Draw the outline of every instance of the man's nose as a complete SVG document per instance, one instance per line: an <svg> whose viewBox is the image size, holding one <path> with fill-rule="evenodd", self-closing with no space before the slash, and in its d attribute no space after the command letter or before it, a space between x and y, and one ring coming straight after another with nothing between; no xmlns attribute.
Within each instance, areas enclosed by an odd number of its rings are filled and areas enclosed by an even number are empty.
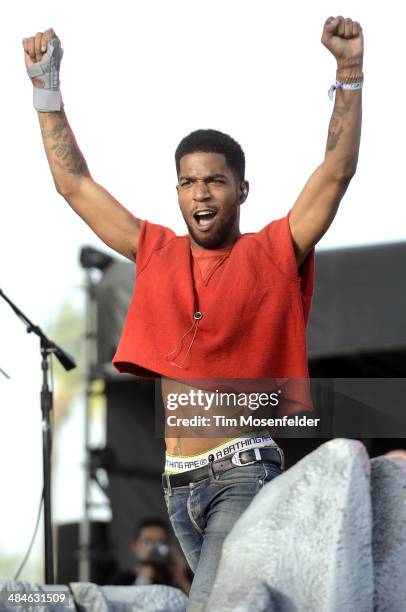
<svg viewBox="0 0 406 612"><path fill-rule="evenodd" d="M210 192L207 185L204 181L196 181L194 185L193 192L193 199L200 201L210 198Z"/></svg>

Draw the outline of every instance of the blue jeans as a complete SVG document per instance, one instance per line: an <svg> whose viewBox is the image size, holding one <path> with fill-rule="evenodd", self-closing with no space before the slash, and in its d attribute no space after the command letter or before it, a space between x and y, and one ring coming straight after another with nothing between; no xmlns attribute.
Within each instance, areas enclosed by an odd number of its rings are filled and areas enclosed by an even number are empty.
<svg viewBox="0 0 406 612"><path fill-rule="evenodd" d="M243 466L233 467L186 486L164 488L165 499L171 524L189 565L194 574L194 578L189 596L188 612L203 612L213 586L221 555L223 542L240 516L249 505L256 493L267 483L282 473L282 468L271 460Z"/></svg>

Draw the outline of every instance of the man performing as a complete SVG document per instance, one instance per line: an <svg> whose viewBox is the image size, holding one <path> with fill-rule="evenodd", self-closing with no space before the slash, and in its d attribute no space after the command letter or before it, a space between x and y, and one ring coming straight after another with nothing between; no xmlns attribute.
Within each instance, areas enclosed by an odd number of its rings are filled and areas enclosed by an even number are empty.
<svg viewBox="0 0 406 612"><path fill-rule="evenodd" d="M337 78L329 93L336 96L323 161L313 173L289 213L253 234L240 234L239 211L248 196L249 184L245 177L245 156L239 144L231 137L216 130L198 130L183 138L175 153L179 205L189 233L178 237L170 229L136 218L92 178L66 118L59 89L59 68L62 55L59 40L52 29L23 40L27 71L34 86L34 105L38 113L44 146L57 191L108 246L137 264L136 286L114 362L119 371L161 378L164 402L168 414L167 398L195 388L193 381L215 379L304 379L308 377L305 333L313 288L314 247L332 223L340 202L356 170L360 140L363 49L363 35L359 23L340 17L326 19L321 40L337 60ZM238 435L206 436L166 435L166 468L162 479L170 520L194 575L188 611L204 610L216 574L224 539L260 488L283 471L282 453L266 429ZM307 404L294 385L289 397L292 406Z"/></svg>

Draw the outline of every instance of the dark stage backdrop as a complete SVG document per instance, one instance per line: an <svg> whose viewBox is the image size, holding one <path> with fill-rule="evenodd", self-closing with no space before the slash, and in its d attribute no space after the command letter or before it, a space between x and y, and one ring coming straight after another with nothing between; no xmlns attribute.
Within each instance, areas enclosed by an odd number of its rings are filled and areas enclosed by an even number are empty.
<svg viewBox="0 0 406 612"><path fill-rule="evenodd" d="M406 258L406 243L401 243L318 252L316 258L316 288L308 335L308 340L311 376L322 378L357 377L406 377L406 285L403 281ZM134 265L121 260L114 260L105 271L96 289L98 312L98 376L105 379L107 400L107 465L110 483L109 494L113 515L110 538L120 565L125 567L130 559L129 543L134 526L139 519L154 515L166 517L160 478L164 457L163 441L154 437L154 384L132 376L117 374L110 364L118 342L134 284ZM292 439L280 441L287 455L287 466L291 465L322 443L326 439ZM378 454L391 448L405 446L404 440L364 440L372 454Z"/></svg>
<svg viewBox="0 0 406 612"><path fill-rule="evenodd" d="M316 255L316 275L315 292L308 332L308 348L310 360L348 358L354 367L364 368L360 361L369 354L371 376L379 376L386 371L388 376L404 376L406 352L406 284L405 280L406 254L406 242L322 251ZM403 354L403 363L397 361ZM353 360L358 357L358 364Z"/></svg>
<svg viewBox="0 0 406 612"><path fill-rule="evenodd" d="M154 384L135 377L123 376L108 380L106 384L107 412L107 432L109 495L112 511L110 538L113 544L115 555L122 567L126 567L131 559L130 542L136 523L141 519L153 517L168 519L162 493L161 476L163 470L165 449L163 440L155 437L154 426Z"/></svg>

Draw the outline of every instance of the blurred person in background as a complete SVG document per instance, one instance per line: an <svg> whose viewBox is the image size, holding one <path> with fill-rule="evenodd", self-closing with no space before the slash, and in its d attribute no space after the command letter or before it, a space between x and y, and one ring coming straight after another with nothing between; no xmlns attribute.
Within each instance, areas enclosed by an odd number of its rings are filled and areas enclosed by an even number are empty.
<svg viewBox="0 0 406 612"><path fill-rule="evenodd" d="M133 562L131 566L124 570L115 571L108 582L113 585L138 585L157 584L168 585L179 588L186 593L189 592L191 582L186 563L172 541L168 525L159 518L151 518L140 521L136 526L131 543L131 549L133 556Z"/></svg>

